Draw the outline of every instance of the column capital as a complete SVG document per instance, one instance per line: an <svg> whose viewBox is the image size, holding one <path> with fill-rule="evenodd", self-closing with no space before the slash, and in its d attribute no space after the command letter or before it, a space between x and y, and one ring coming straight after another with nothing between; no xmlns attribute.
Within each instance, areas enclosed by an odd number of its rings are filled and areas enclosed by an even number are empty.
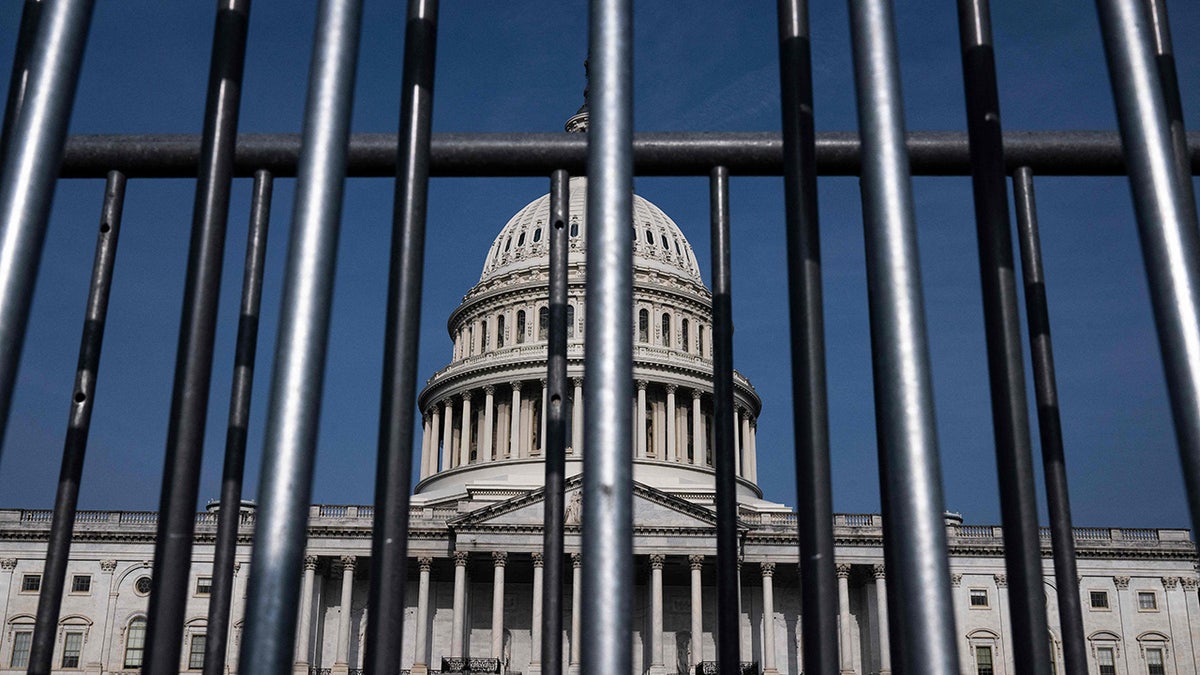
<svg viewBox="0 0 1200 675"><path fill-rule="evenodd" d="M1181 577L1170 576L1172 577L1163 577L1161 579L1165 589L1173 589L1177 588Z"/></svg>
<svg viewBox="0 0 1200 675"><path fill-rule="evenodd" d="M648 381L644 379L636 379L635 383L637 390L641 391L645 391L648 386Z"/></svg>
<svg viewBox="0 0 1200 675"><path fill-rule="evenodd" d="M100 565L103 572L108 573L113 573L115 570L117 565L117 561L109 559L101 561Z"/></svg>
<svg viewBox="0 0 1200 675"><path fill-rule="evenodd" d="M700 399L703 393L698 389L691 389L691 397L694 401Z"/></svg>
<svg viewBox="0 0 1200 675"><path fill-rule="evenodd" d="M649 559L650 565L652 569L656 569L660 570L663 568L665 561L665 555L661 554L650 554Z"/></svg>
<svg viewBox="0 0 1200 675"><path fill-rule="evenodd" d="M950 575L951 587L959 587L963 578L963 574L959 573L953 573Z"/></svg>
<svg viewBox="0 0 1200 675"><path fill-rule="evenodd" d="M303 563L303 568L306 570L315 570L319 561L318 557L314 555L305 555Z"/></svg>
<svg viewBox="0 0 1200 675"><path fill-rule="evenodd" d="M1128 588L1132 577L1126 576L1114 576L1113 579L1115 585L1118 590L1124 590Z"/></svg>
<svg viewBox="0 0 1200 675"><path fill-rule="evenodd" d="M539 568L544 566L544 554L540 552L535 552L531 554L532 558L533 567Z"/></svg>
<svg viewBox="0 0 1200 675"><path fill-rule="evenodd" d="M700 570L703 568L704 558L706 558L702 555L689 555L688 557L689 565L692 570Z"/></svg>
<svg viewBox="0 0 1200 675"><path fill-rule="evenodd" d="M851 569L851 565L847 563L837 563L835 566L836 575L838 579L848 578L850 574Z"/></svg>
<svg viewBox="0 0 1200 675"><path fill-rule="evenodd" d="M449 408L449 407L453 406L453 402L452 397L446 397L440 401L441 405L445 408Z"/></svg>
<svg viewBox="0 0 1200 675"><path fill-rule="evenodd" d="M493 561L495 567L505 567L507 563L508 553L505 551L494 551L491 553Z"/></svg>
<svg viewBox="0 0 1200 675"><path fill-rule="evenodd" d="M0 560L0 566L3 570L11 572L15 569L17 562L17 558L5 558Z"/></svg>
<svg viewBox="0 0 1200 675"><path fill-rule="evenodd" d="M523 385L522 381L514 381L510 383L511 388L515 391L520 391Z"/></svg>
<svg viewBox="0 0 1200 675"><path fill-rule="evenodd" d="M666 384L665 387L667 394L674 394L678 388L676 384Z"/></svg>
<svg viewBox="0 0 1200 675"><path fill-rule="evenodd" d="M433 562L433 558L428 556L422 556L417 558L418 566L420 571L424 572L428 572L431 570Z"/></svg>
<svg viewBox="0 0 1200 675"><path fill-rule="evenodd" d="M472 390L467 389L461 393L462 400L465 402L469 402L472 398L473 394Z"/></svg>
<svg viewBox="0 0 1200 675"><path fill-rule="evenodd" d="M582 554L578 552L571 554L572 566L575 568L580 568L582 565Z"/></svg>
<svg viewBox="0 0 1200 675"><path fill-rule="evenodd" d="M486 395L494 395L495 389L494 385L489 384L484 387L484 391Z"/></svg>
<svg viewBox="0 0 1200 675"><path fill-rule="evenodd" d="M548 384L548 382L547 378L543 377L539 378L539 382L542 389L546 389Z"/></svg>
<svg viewBox="0 0 1200 675"><path fill-rule="evenodd" d="M465 567L468 561L469 553L465 551L456 551L451 556L456 567Z"/></svg>
<svg viewBox="0 0 1200 675"><path fill-rule="evenodd" d="M886 573L884 564L877 564L872 567L873 574L875 579L885 579Z"/></svg>
<svg viewBox="0 0 1200 675"><path fill-rule="evenodd" d="M762 577L773 577L776 567L776 563L772 561L762 561L760 564L760 569Z"/></svg>
<svg viewBox="0 0 1200 675"><path fill-rule="evenodd" d="M350 555L344 555L339 558L340 566L343 571L348 571L353 572L356 566L357 561L356 556Z"/></svg>
<svg viewBox="0 0 1200 675"><path fill-rule="evenodd" d="M1007 583L1007 575L1003 573L993 574L994 581L998 588L1006 588L1008 584Z"/></svg>
<svg viewBox="0 0 1200 675"><path fill-rule="evenodd" d="M432 415L432 411L422 411L422 419L423 423L428 423Z"/></svg>
<svg viewBox="0 0 1200 675"><path fill-rule="evenodd" d="M233 571L235 575L239 572L241 567L241 563L236 561L235 562L233 566ZM115 561L113 561L114 563L114 567L115 565Z"/></svg>
<svg viewBox="0 0 1200 675"><path fill-rule="evenodd" d="M1184 590L1195 590L1200 584L1200 579L1193 577L1180 577L1180 582Z"/></svg>
<svg viewBox="0 0 1200 675"><path fill-rule="evenodd" d="M583 377L572 377L571 380L575 387L582 387L584 379Z"/></svg>

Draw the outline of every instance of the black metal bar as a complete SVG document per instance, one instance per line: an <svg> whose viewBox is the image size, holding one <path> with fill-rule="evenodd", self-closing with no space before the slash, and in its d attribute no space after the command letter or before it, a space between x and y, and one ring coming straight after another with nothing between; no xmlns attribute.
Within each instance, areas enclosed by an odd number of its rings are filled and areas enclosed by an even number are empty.
<svg viewBox="0 0 1200 675"><path fill-rule="evenodd" d="M993 427L1007 575L1010 586L1010 615L1014 661L1018 673L1050 675L1051 667L1043 579L1036 490L1026 397L1018 302L1001 133L1000 113L988 0L958 0L959 30L969 137Z"/></svg>
<svg viewBox="0 0 1200 675"><path fill-rule="evenodd" d="M1183 120L1183 112L1170 30L1168 13L1165 0L1145 0L1152 24L1154 38L1156 61L1169 123L1176 168L1183 180L1185 190L1192 192L1188 159L1187 136Z"/></svg>
<svg viewBox="0 0 1200 675"><path fill-rule="evenodd" d="M1086 648L1070 506L1046 292L1032 172L1027 168L1020 168L1013 177L1014 203L1016 209L1031 357L1052 543L1061 638L1064 648L1065 674L1070 675L1087 675Z"/></svg>
<svg viewBox="0 0 1200 675"><path fill-rule="evenodd" d="M1176 169L1168 114L1154 58L1152 40L1142 0L1096 0L1123 143L1127 159L1143 255L1150 291L1193 525L1200 528L1200 233L1190 181L1183 180Z"/></svg>
<svg viewBox="0 0 1200 675"><path fill-rule="evenodd" d="M835 566L821 268L817 188L817 170L813 102L811 45L807 0L782 0L778 1L784 175L794 430L798 505L797 516L800 563L801 606L805 609L801 635L805 670L816 675L833 675L838 672L838 604Z"/></svg>
<svg viewBox="0 0 1200 675"><path fill-rule="evenodd" d="M587 349L584 386L585 448L583 479L582 537L582 671L586 673L627 673L632 671L633 528L632 515L632 278L633 274L632 219L633 162L632 151L632 0L591 0L589 25L590 93L589 103L587 224L588 228L585 342Z"/></svg>
<svg viewBox="0 0 1200 675"><path fill-rule="evenodd" d="M228 423L208 613L204 663L204 675L223 675L225 669L239 525L241 521L241 504L250 407L256 357L264 264L274 180L268 171L260 171L255 174L246 252Z"/></svg>
<svg viewBox="0 0 1200 675"><path fill-rule="evenodd" d="M0 260L4 261L0 266L0 439L4 438L8 416L48 219L60 166L93 4L92 0L61 0L46 8L39 20L29 66L29 75L19 113L12 122L9 144L0 160Z"/></svg>
<svg viewBox="0 0 1200 675"><path fill-rule="evenodd" d="M408 562L407 553L413 434L429 174L429 149L436 49L438 6L437 0L410 0L408 5L397 155L401 159L396 173L378 442L368 622L364 665L367 672L396 673L400 669Z"/></svg>
<svg viewBox="0 0 1200 675"><path fill-rule="evenodd" d="M29 57L37 30L43 4L42 0L25 0L19 25L2 124L0 128L0 166L3 163L12 127L23 104L29 73Z"/></svg>
<svg viewBox="0 0 1200 675"><path fill-rule="evenodd" d="M239 107L250 0L229 0L218 8L215 24L190 244L178 344L155 545L145 656L148 672L169 672L178 668L188 591L197 498L211 378L212 362Z"/></svg>
<svg viewBox="0 0 1200 675"><path fill-rule="evenodd" d="M318 6L304 123L304 149L299 166L268 411L260 479L244 635L239 660L240 668L265 673L286 673L292 669L302 560L307 540L308 515L329 329L331 299L343 195L347 149L362 12L360 0L323 0Z"/></svg>
<svg viewBox="0 0 1200 675"><path fill-rule="evenodd" d="M510 134L434 134L431 143L431 175L439 177L492 176L542 177L560 168L582 175L586 167L587 141L583 134L518 133ZM634 135L634 169L638 175L676 175L707 176L713 165L728 166L732 175L783 175L783 138L776 132L655 132ZM68 178L102 178L110 168L117 168L131 177L195 177L200 145L198 135L81 135L69 137L61 176ZM1010 131L1003 134L1006 171L1028 166L1040 175L1100 176L1126 174L1119 136L1116 131ZM912 174L933 176L970 175L968 134L954 131L915 131L905 135ZM299 134L244 134L239 136L234 175L248 177L260 168L270 170L277 178L295 177L300 148ZM354 134L351 139L348 175L354 177L390 177L396 175L395 134ZM850 176L861 173L861 145L856 132L823 132L816 134L815 166L819 175ZM1189 133L1189 170L1200 175L1200 132Z"/></svg>
<svg viewBox="0 0 1200 675"><path fill-rule="evenodd" d="M715 446L713 453L716 485L717 547L717 623L716 632L718 671L723 672L738 672L740 661L740 626L736 476L734 449L733 327L731 289L731 254L728 168L715 166L710 176L710 218L713 346L713 419Z"/></svg>
<svg viewBox="0 0 1200 675"><path fill-rule="evenodd" d="M905 151L903 108L892 5L885 0L859 0L850 4L858 116L863 140L863 200L876 419L889 579L895 580L889 596L889 617L902 625L903 646L894 655L893 666L899 673L948 675L960 672L949 573L939 458L909 164Z"/></svg>
<svg viewBox="0 0 1200 675"><path fill-rule="evenodd" d="M74 387L72 393L59 480L53 512L29 661L29 673L45 674L51 671L67 568L80 484L82 479L113 271L121 223L126 180L120 172L112 171L106 183Z"/></svg>
<svg viewBox="0 0 1200 675"><path fill-rule="evenodd" d="M569 184L567 172L560 170L551 175L550 192L549 287L549 332L547 374L547 450L545 458L542 619L541 672L547 675L562 675L562 623L563 601L565 477L565 452L567 441L567 419L571 409L569 404L567 370L568 247L569 239L566 224L569 220Z"/></svg>

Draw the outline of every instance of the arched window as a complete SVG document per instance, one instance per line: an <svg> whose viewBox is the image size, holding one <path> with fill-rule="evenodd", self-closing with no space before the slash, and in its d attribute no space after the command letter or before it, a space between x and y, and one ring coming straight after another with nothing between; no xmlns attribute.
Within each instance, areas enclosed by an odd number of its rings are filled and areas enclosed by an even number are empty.
<svg viewBox="0 0 1200 675"><path fill-rule="evenodd" d="M698 350L699 354L702 358L707 356L706 331L704 326L700 325L698 328Z"/></svg>
<svg viewBox="0 0 1200 675"><path fill-rule="evenodd" d="M505 253L509 252L511 248L512 240L511 236L509 236L506 240L505 246L504 247L504 251Z"/></svg>
<svg viewBox="0 0 1200 675"><path fill-rule="evenodd" d="M638 316L638 330L639 342L645 343L649 341L649 335L648 331L649 317L648 310L644 309L640 309Z"/></svg>
<svg viewBox="0 0 1200 675"><path fill-rule="evenodd" d="M652 245L654 244L653 233L651 229L645 229L645 239L648 244Z"/></svg>
<svg viewBox="0 0 1200 675"><path fill-rule="evenodd" d="M474 337L475 333L474 329L474 325L467 326L467 355L473 355L475 351Z"/></svg>
<svg viewBox="0 0 1200 675"><path fill-rule="evenodd" d="M538 330L538 341L544 341L548 339L548 334L549 314L548 307L543 306L539 309Z"/></svg>
<svg viewBox="0 0 1200 675"><path fill-rule="evenodd" d="M524 245L525 240L525 236L526 236L524 231L522 231L519 236L518 238L517 245L519 247Z"/></svg>
<svg viewBox="0 0 1200 675"><path fill-rule="evenodd" d="M682 250L680 246L679 241L680 240L676 239L674 241L675 248L677 255L682 256L683 256Z"/></svg>
<svg viewBox="0 0 1200 675"><path fill-rule="evenodd" d="M568 305L567 310L567 337L570 339L575 337L575 309L573 305Z"/></svg>
<svg viewBox="0 0 1200 675"><path fill-rule="evenodd" d="M518 344L524 343L526 330L526 314L524 310L518 310L516 316L516 330L514 342Z"/></svg>
<svg viewBox="0 0 1200 675"><path fill-rule="evenodd" d="M690 337L689 332L689 322L686 318L681 321L681 339L683 351L690 352L691 348L689 340Z"/></svg>
<svg viewBox="0 0 1200 675"><path fill-rule="evenodd" d="M534 230L533 241L535 243L540 242L542 237L542 229L543 228L539 227Z"/></svg>
<svg viewBox="0 0 1200 675"><path fill-rule="evenodd" d="M662 343L666 347L671 347L671 318L669 314L663 313L661 321Z"/></svg>
<svg viewBox="0 0 1200 675"><path fill-rule="evenodd" d="M483 319L480 323L480 353L486 352L488 348L488 324L486 319Z"/></svg>
<svg viewBox="0 0 1200 675"><path fill-rule="evenodd" d="M505 339L506 318L504 314L499 314L496 318L496 323L497 327L496 334L496 345L498 349L504 347Z"/></svg>
<svg viewBox="0 0 1200 675"><path fill-rule="evenodd" d="M663 249L669 251L669 246L667 238L665 234L660 234L660 238L661 244Z"/></svg>
<svg viewBox="0 0 1200 675"><path fill-rule="evenodd" d="M124 668L142 668L143 662L146 628L147 623L145 617L138 617L130 621L126 631L124 661Z"/></svg>
<svg viewBox="0 0 1200 675"><path fill-rule="evenodd" d="M570 226L570 237L577 237L579 234L579 225L578 220L573 219Z"/></svg>

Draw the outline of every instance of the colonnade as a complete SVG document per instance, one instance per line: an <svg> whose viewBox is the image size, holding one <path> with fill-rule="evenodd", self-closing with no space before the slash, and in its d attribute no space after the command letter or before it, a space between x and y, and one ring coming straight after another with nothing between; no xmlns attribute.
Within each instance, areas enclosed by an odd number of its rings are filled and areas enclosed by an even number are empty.
<svg viewBox="0 0 1200 675"><path fill-rule="evenodd" d="M546 435L546 415L547 386L545 378L534 381L514 381L504 385L487 385L452 395L429 406L423 415L423 431L420 478L425 479L441 471L498 460L527 458L543 455ZM713 466L714 426L711 413L711 395L701 389L637 380L633 410L633 445L635 458L701 466ZM736 474L750 481L757 481L756 419L749 409L738 405L735 412L734 454ZM583 425L570 422L568 455L581 455L583 450ZM582 378L572 379L573 389L571 421L583 418Z"/></svg>

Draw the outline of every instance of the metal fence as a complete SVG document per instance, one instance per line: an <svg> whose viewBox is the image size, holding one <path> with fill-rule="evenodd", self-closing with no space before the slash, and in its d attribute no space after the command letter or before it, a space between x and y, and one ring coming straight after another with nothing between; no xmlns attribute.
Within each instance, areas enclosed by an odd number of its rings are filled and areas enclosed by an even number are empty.
<svg viewBox="0 0 1200 675"><path fill-rule="evenodd" d="M1050 674L1035 490L1006 179L1012 176L1047 491L1067 672L1087 672L1033 189L1035 175L1129 175L1193 522L1200 523L1200 246L1191 177L1200 162L1184 131L1163 0L1097 0L1120 132L1002 134L987 1L958 1L969 133L905 133L893 14L886 0L850 1L859 133L814 133L808 8L802 0L778 0L783 134L635 134L632 128L631 0L592 0L590 12L590 134L432 135L430 123L438 24L438 0L410 0L405 38L401 121L396 136L350 136L349 114L361 19L358 0L321 0L303 136L237 136L237 118L250 0L219 2L202 137L66 137L92 6L90 0L26 0L0 142L0 434L7 420L52 196L58 177L107 177L104 205L29 671L48 673L73 526L92 517L75 511L127 177L195 176L197 189L157 536L145 670L172 673L178 662L210 370L221 254L232 176L254 175L253 232L248 250L210 611L206 673L223 669L265 239L273 176L298 177L270 400L241 665L244 671L282 673L290 671L309 501L341 195L346 177L395 175L395 216L391 251L365 671L399 672L402 628L427 186L430 176L551 176L551 213L562 223L568 174L588 174L587 376L583 596L583 669L589 673L631 672L631 416L631 194L633 174L711 176L718 551L718 671L737 672L736 567L728 196L729 175L782 175L785 183L794 404L805 671L837 673L837 612L816 189L818 175L858 175L862 180L886 563L889 568L892 662L900 673L959 673L911 189L911 175L969 175L973 178L992 402L1015 657L1021 672ZM545 584L561 587L564 411L551 409L548 428ZM566 237L551 227L549 393L565 392ZM546 604L542 672L561 673L561 606Z"/></svg>

